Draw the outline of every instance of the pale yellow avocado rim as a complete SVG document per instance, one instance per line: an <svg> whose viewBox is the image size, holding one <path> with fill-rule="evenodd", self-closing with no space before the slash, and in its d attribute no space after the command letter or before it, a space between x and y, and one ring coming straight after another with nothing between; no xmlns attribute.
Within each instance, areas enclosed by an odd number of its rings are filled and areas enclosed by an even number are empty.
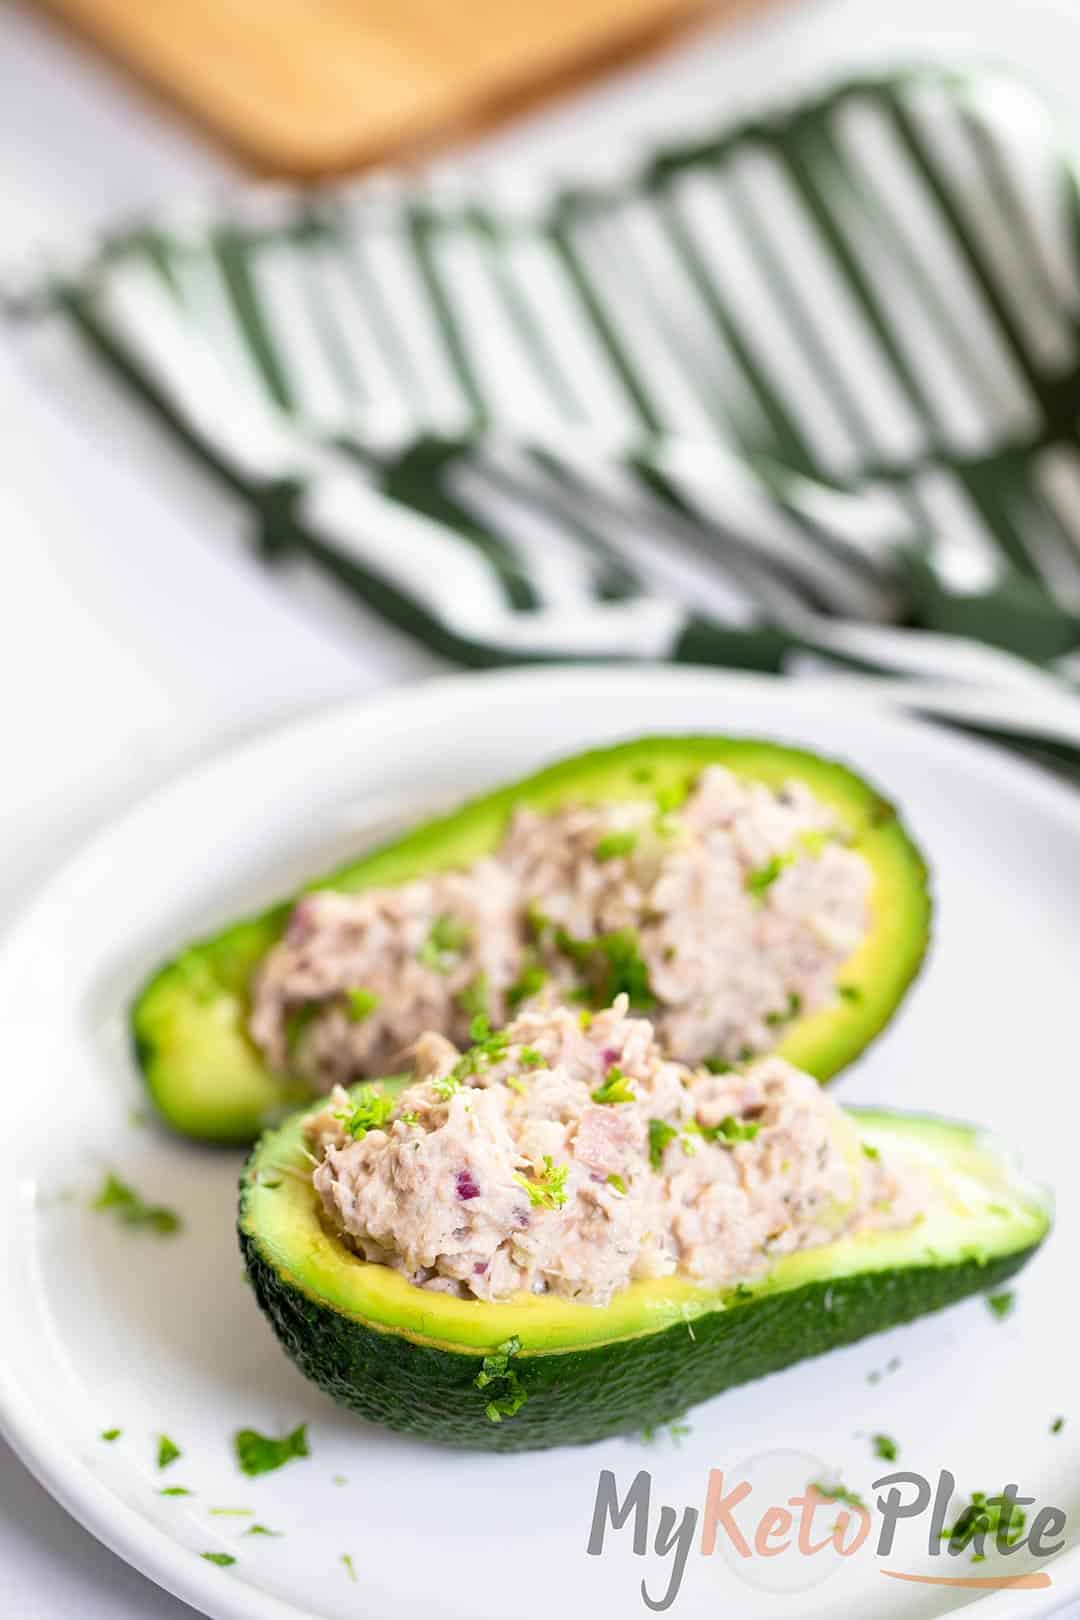
<svg viewBox="0 0 1080 1620"><path fill-rule="evenodd" d="M742 1307L755 1298L854 1274L988 1260L1038 1244L1050 1226L1050 1197L1025 1178L1005 1154L978 1128L932 1117L850 1109L863 1142L922 1169L934 1190L932 1208L912 1226L895 1232L868 1231L786 1257L748 1289L714 1291L678 1278L633 1283L602 1309L547 1296L523 1295L501 1304L462 1300L422 1290L389 1268L360 1260L323 1227L302 1143L300 1114L259 1143L245 1175L240 1224L279 1279L324 1307L379 1332L401 1336L419 1345L474 1354L491 1350L514 1336L521 1340L523 1355L562 1352L638 1337L684 1323L692 1338L695 1319L709 1312Z"/></svg>

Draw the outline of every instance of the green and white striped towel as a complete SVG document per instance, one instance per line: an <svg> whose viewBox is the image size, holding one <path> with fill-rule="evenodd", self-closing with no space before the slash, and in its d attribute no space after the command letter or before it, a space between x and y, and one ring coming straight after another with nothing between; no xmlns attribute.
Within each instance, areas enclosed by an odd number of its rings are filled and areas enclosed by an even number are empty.
<svg viewBox="0 0 1080 1620"><path fill-rule="evenodd" d="M929 69L844 84L816 101L648 158L616 180L559 189L516 173L371 180L309 195L251 189L200 215L124 231L73 270L55 271L22 308L72 327L213 471L250 501L263 551L304 550L380 612L453 659L473 665L564 658L671 659L769 669L846 669L894 676L906 702L1080 766L1080 199L1074 155L1045 105L1009 76Z"/></svg>

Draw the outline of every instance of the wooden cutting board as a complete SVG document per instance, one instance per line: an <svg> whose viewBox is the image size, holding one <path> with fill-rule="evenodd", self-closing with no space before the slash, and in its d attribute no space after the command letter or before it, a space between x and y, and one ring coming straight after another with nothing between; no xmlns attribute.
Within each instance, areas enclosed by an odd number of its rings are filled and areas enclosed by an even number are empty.
<svg viewBox="0 0 1080 1620"><path fill-rule="evenodd" d="M764 3L755 0L539 0L45 0L51 10L176 100L200 123L264 171L303 178L331 174L414 151L478 125L544 91L559 91L585 72L659 41L696 18Z"/></svg>

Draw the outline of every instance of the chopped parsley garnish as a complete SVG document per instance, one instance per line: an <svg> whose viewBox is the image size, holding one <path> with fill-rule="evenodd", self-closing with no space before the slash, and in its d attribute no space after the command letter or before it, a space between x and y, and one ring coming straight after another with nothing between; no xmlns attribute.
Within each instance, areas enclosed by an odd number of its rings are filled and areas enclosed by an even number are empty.
<svg viewBox="0 0 1080 1620"><path fill-rule="evenodd" d="M279 1537L284 1534L280 1532L275 1532L260 1523L249 1526L244 1532L244 1536L256 1536Z"/></svg>
<svg viewBox="0 0 1080 1620"><path fill-rule="evenodd" d="M837 994L843 999L853 1004L862 1000L862 991L858 986L852 985L837 985Z"/></svg>
<svg viewBox="0 0 1080 1620"><path fill-rule="evenodd" d="M289 1434L280 1438L265 1436L252 1429L243 1429L234 1434L234 1447L238 1466L245 1475L253 1477L276 1470L294 1458L302 1458L310 1455L306 1434L307 1424L302 1424Z"/></svg>
<svg viewBox="0 0 1080 1620"><path fill-rule="evenodd" d="M157 1494L163 1497L174 1498L186 1497L193 1494L189 1489L181 1486L171 1486L159 1490Z"/></svg>
<svg viewBox="0 0 1080 1620"><path fill-rule="evenodd" d="M616 1173L610 1173L606 1178L606 1183L611 1186L617 1196L624 1197L627 1195L627 1189L625 1181L623 1177Z"/></svg>
<svg viewBox="0 0 1080 1620"><path fill-rule="evenodd" d="M377 1091L373 1085L361 1086L354 1098L354 1105L351 1113L339 1115L347 1134L355 1140L361 1140L371 1131L383 1127L392 1113L395 1105L393 1098Z"/></svg>
<svg viewBox="0 0 1080 1620"><path fill-rule="evenodd" d="M541 1052L531 1046L521 1047L518 1057L519 1064L528 1069L546 1067L546 1060Z"/></svg>
<svg viewBox="0 0 1080 1620"><path fill-rule="evenodd" d="M693 1431L690 1426L680 1421L674 1421L668 1424L663 1425L674 1446L679 1447L683 1439ZM655 1425L646 1425L640 1432L640 1437L643 1442L650 1445L658 1439L659 1427Z"/></svg>
<svg viewBox="0 0 1080 1620"><path fill-rule="evenodd" d="M180 1230L182 1223L177 1213L167 1207L148 1204L127 1184L110 1171L106 1175L102 1189L91 1206L96 1211L110 1211L122 1225L150 1231L159 1236L173 1235Z"/></svg>
<svg viewBox="0 0 1080 1620"><path fill-rule="evenodd" d="M632 1011L649 1011L655 1007L646 964L640 955L636 931L627 928L586 940L575 939L564 929L557 929L555 939L557 948L581 966L588 982L585 992L596 1008L609 1007L619 994L626 993Z"/></svg>
<svg viewBox="0 0 1080 1620"><path fill-rule="evenodd" d="M995 1317L1003 1319L1009 1316L1015 1307L1016 1301L1016 1295L1014 1290L1010 1289L985 1296L987 1306Z"/></svg>
<svg viewBox="0 0 1080 1620"><path fill-rule="evenodd" d="M292 1011L285 1017L284 1026L286 1049L290 1059L295 1058L301 1040L308 1027L321 1011L319 1002L309 1002Z"/></svg>
<svg viewBox="0 0 1080 1620"><path fill-rule="evenodd" d="M611 1105L637 1101L629 1079L618 1067L613 1065L608 1071L604 1083L590 1094L595 1103Z"/></svg>
<svg viewBox="0 0 1080 1620"><path fill-rule="evenodd" d="M543 1172L531 1180L521 1175L515 1175L513 1180L527 1192L531 1206L554 1210L563 1207L566 1202L565 1184L568 1173L568 1167L556 1167L551 1155L543 1155Z"/></svg>
<svg viewBox="0 0 1080 1620"><path fill-rule="evenodd" d="M504 1080L505 1085L519 1095L527 1095L528 1088L525 1082L520 1076L514 1075L510 1075Z"/></svg>
<svg viewBox="0 0 1080 1620"><path fill-rule="evenodd" d="M528 901L524 909L524 915L526 926L534 938L539 938L547 928L551 927L551 919L546 915L535 901Z"/></svg>
<svg viewBox="0 0 1080 1620"><path fill-rule="evenodd" d="M399 1116L400 1121L409 1126L414 1126L419 1125L420 1121L419 1114L415 1111L407 1111Z"/></svg>
<svg viewBox="0 0 1080 1620"><path fill-rule="evenodd" d="M507 990L507 1003L511 1011L517 1011L521 1004L539 992L547 981L549 976L546 970L538 965L530 964L522 969L517 979Z"/></svg>
<svg viewBox="0 0 1080 1620"><path fill-rule="evenodd" d="M791 864L794 858L791 854L773 856L761 866L752 870L745 876L745 890L753 897L760 900L779 877L784 869Z"/></svg>
<svg viewBox="0 0 1080 1620"><path fill-rule="evenodd" d="M588 1030L592 1023L593 1013L589 1010L584 1008L580 1011L578 1020L579 1026L583 1031Z"/></svg>
<svg viewBox="0 0 1080 1620"><path fill-rule="evenodd" d="M479 1371L473 1381L474 1387L482 1391L495 1381L504 1384L504 1392L492 1396L485 1408L485 1414L490 1422L497 1423L516 1414L527 1400L527 1393L511 1363L521 1347L521 1341L516 1335L499 1345L493 1353L484 1357Z"/></svg>
<svg viewBox="0 0 1080 1620"><path fill-rule="evenodd" d="M252 1516L253 1509L243 1508L211 1507L208 1511L211 1516L234 1517L239 1517Z"/></svg>
<svg viewBox="0 0 1080 1620"><path fill-rule="evenodd" d="M167 1435L161 1434L159 1440L157 1458L157 1468L162 1471L183 1455L181 1451Z"/></svg>
<svg viewBox="0 0 1080 1620"><path fill-rule="evenodd" d="M487 975L481 973L473 979L468 986L456 995L455 1002L462 1011L474 1016L478 1015L487 1016L490 1008L490 987Z"/></svg>
<svg viewBox="0 0 1080 1620"><path fill-rule="evenodd" d="M102 1431L99 1437L102 1441L110 1443L115 1442L122 1434L123 1430L117 1427Z"/></svg>
<svg viewBox="0 0 1080 1620"><path fill-rule="evenodd" d="M703 1059L703 1067L710 1073L714 1075L722 1075L732 1071L733 1065L727 1060L716 1057Z"/></svg>
<svg viewBox="0 0 1080 1620"><path fill-rule="evenodd" d="M689 781L666 784L658 788L654 796L658 810L663 815L672 813L680 809L685 803L691 791L691 785Z"/></svg>
<svg viewBox="0 0 1080 1620"><path fill-rule="evenodd" d="M363 986L346 990L345 995L347 1013L350 1020L357 1023L365 1021L380 1005L380 996Z"/></svg>
<svg viewBox="0 0 1080 1620"><path fill-rule="evenodd" d="M448 1075L432 1082L433 1089L444 1101L453 1095L463 1081L476 1073L484 1065L501 1060L507 1053L509 1038L506 1030L492 1031L487 1016L475 1015L470 1023L470 1036L475 1044L460 1058Z"/></svg>
<svg viewBox="0 0 1080 1620"><path fill-rule="evenodd" d="M979 1545L971 1561L983 1561L982 1542L986 1535L994 1536L1000 1546L1011 1547L1021 1540L1026 1522L1026 1511L1014 1501L1003 1495L989 1497L983 1492L975 1491L953 1526L941 1531L941 1540L949 1543L950 1552L963 1550L978 1538Z"/></svg>
<svg viewBox="0 0 1080 1620"><path fill-rule="evenodd" d="M679 1135L677 1127L661 1119L651 1119L648 1126L649 1156L651 1167L658 1172L662 1167L663 1156L668 1144Z"/></svg>
<svg viewBox="0 0 1080 1620"><path fill-rule="evenodd" d="M237 1561L234 1556L223 1552L202 1552L201 1557L205 1560L223 1568L234 1565Z"/></svg>
<svg viewBox="0 0 1080 1620"><path fill-rule="evenodd" d="M802 1013L802 998L797 992L791 992L788 996L785 1008L781 1010L775 1010L765 1015L765 1021L766 1025L773 1028L779 1027L795 1019Z"/></svg>
<svg viewBox="0 0 1080 1620"><path fill-rule="evenodd" d="M861 1496L838 1483L828 1483L817 1481L811 1481L807 1488L828 1501L836 1501L854 1507L866 1510L866 1505Z"/></svg>
<svg viewBox="0 0 1080 1620"><path fill-rule="evenodd" d="M880 1161L880 1152L877 1147L864 1141L860 1143L862 1154L869 1160L876 1161Z"/></svg>
<svg viewBox="0 0 1080 1620"><path fill-rule="evenodd" d="M341 1555L341 1561L347 1572L351 1581L355 1583L359 1580L353 1562L352 1558L348 1553Z"/></svg>
<svg viewBox="0 0 1080 1620"><path fill-rule="evenodd" d="M875 1456L883 1460L891 1462L896 1460L898 1456L898 1447L895 1441L890 1436L880 1433L871 1437Z"/></svg>
<svg viewBox="0 0 1080 1620"><path fill-rule="evenodd" d="M710 1141L732 1145L736 1143L753 1141L761 1129L760 1123L753 1121L743 1121L733 1116L729 1115L724 1117L718 1125L711 1127L699 1127L702 1135Z"/></svg>
<svg viewBox="0 0 1080 1620"><path fill-rule="evenodd" d="M437 917L432 925L427 939L418 954L418 960L425 966L444 976L453 970L470 941L470 929L449 914L445 913Z"/></svg>
<svg viewBox="0 0 1080 1620"><path fill-rule="evenodd" d="M1055 1435L1060 1433L1064 1427L1065 1423L1065 1416L1057 1416L1050 1425L1050 1433Z"/></svg>
<svg viewBox="0 0 1080 1620"><path fill-rule="evenodd" d="M609 860L626 856L632 853L638 843L638 834L633 831L616 831L604 835L595 845L593 851L594 856L598 861L605 862Z"/></svg>

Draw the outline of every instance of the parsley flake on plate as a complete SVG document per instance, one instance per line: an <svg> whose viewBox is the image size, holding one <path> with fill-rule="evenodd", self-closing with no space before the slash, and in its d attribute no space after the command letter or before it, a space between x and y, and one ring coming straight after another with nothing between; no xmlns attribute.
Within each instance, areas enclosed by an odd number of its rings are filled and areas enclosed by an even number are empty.
<svg viewBox="0 0 1080 1620"><path fill-rule="evenodd" d="M242 1429L234 1434L234 1449L238 1465L244 1474L253 1477L276 1470L294 1458L304 1458L310 1455L307 1439L307 1424L302 1424L282 1438L265 1436L252 1429Z"/></svg>
<svg viewBox="0 0 1080 1620"><path fill-rule="evenodd" d="M166 1434L160 1434L159 1438L157 1458L157 1468L162 1471L182 1456L182 1452Z"/></svg>
<svg viewBox="0 0 1080 1620"><path fill-rule="evenodd" d="M122 1225L151 1232L158 1236L169 1236L179 1231L182 1224L180 1217L168 1207L147 1204L133 1188L109 1170L101 1190L91 1205L93 1210L110 1213Z"/></svg>
<svg viewBox="0 0 1080 1620"><path fill-rule="evenodd" d="M826 1500L832 1502L839 1502L866 1511L866 1505L861 1496L839 1483L829 1483L818 1481L811 1481L807 1488Z"/></svg>

